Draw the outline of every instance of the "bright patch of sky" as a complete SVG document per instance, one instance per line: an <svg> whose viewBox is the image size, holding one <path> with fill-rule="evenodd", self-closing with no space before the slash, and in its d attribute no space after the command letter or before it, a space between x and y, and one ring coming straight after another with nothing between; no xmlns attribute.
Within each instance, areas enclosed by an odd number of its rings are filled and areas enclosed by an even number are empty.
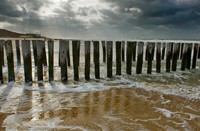
<svg viewBox="0 0 200 131"><path fill-rule="evenodd" d="M0 28L6 28L14 26L15 25L7 22L0 22Z"/></svg>

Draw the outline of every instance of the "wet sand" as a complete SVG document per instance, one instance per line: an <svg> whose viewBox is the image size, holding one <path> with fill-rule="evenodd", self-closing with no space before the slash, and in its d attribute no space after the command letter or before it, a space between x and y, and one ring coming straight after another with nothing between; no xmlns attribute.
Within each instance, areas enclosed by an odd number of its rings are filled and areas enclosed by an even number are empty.
<svg viewBox="0 0 200 131"><path fill-rule="evenodd" d="M67 93L50 92L43 90L43 92L39 92L32 90L28 90L24 89L18 103L16 103L16 111L12 113L0 113L0 118L1 130L10 130L14 129L19 130L46 130L53 131L57 130L62 131L68 130L71 131L94 130L123 130L127 131L138 130L184 130L192 130L196 131L200 130L200 100L188 99L180 96L168 95L137 88L112 88L108 90L80 93L75 92Z"/></svg>

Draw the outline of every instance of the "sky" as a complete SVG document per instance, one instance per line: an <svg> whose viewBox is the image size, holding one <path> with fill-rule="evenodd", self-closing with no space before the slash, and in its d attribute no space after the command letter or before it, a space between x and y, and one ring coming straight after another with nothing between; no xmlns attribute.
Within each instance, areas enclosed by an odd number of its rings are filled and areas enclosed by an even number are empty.
<svg viewBox="0 0 200 131"><path fill-rule="evenodd" d="M11 30L24 33L38 33L48 37L57 38L68 38L91 39L112 39L116 40L121 39L190 39L200 39L200 0L0 0L0 28Z"/></svg>

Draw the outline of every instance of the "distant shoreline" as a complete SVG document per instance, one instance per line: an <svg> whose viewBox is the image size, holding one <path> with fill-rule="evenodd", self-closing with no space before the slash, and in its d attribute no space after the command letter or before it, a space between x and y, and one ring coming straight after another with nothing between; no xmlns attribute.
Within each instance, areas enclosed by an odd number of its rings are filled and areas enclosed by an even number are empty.
<svg viewBox="0 0 200 131"><path fill-rule="evenodd" d="M1 40L6 39L40 39L44 40L42 39L49 40L49 39L56 40L64 40L62 39L71 40L78 40L85 41L89 40L90 41L94 40L103 41L141 41L148 42L146 41L151 42L162 42L160 41L165 42L193 42L200 43L200 40L192 39L179 40L177 39L141 39L143 38L139 39L134 39L136 38L130 39L111 39L113 40L107 39L85 39L79 38L81 39L77 38L50 38L43 36L39 34L29 33L23 34L25 33L19 33L12 31L11 31L4 29L0 29L0 38Z"/></svg>
<svg viewBox="0 0 200 131"><path fill-rule="evenodd" d="M23 34L25 33L19 33L12 31L11 31L4 29L0 29L0 38L47 38L45 37L40 35L40 34L29 33Z"/></svg>

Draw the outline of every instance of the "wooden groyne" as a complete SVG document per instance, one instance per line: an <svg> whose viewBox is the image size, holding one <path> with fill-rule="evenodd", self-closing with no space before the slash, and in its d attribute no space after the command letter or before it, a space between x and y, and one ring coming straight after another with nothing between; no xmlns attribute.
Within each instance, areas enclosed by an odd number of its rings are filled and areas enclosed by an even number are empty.
<svg viewBox="0 0 200 131"><path fill-rule="evenodd" d="M32 68L36 66L37 72L37 81L43 81L43 77L44 67L48 67L48 81L54 81L54 67L59 66L61 70L60 74L60 78L62 82L67 82L69 77L68 73L68 68L72 65L74 80L78 82L80 78L79 74L80 62L80 58L84 59L84 75L86 80L89 80L91 75L91 68L94 68L94 75L96 79L101 79L101 64L106 63L107 77L111 78L115 75L122 75L124 71L127 75L147 73L148 74L152 74L152 70L155 68L155 73L161 73L163 68L166 73L172 72L176 71L178 67L178 63L180 63L180 70L183 71L186 69L196 69L197 61L200 57L200 45L197 43L166 42L162 41L158 42L146 41L148 42L140 41L96 41L64 40L59 40L59 49L55 48L55 40L40 40L35 39L33 40L28 39L24 40L0 40L0 83L4 83L3 74L3 67L7 66L8 72L8 82L15 81L15 67L23 66L24 70L24 81L27 83L33 81L32 74L33 73ZM55 65L54 58L55 52L58 52L58 65ZM80 49L81 50L85 53L81 57ZM148 72L142 72L144 67ZM4 59L7 59L7 65L4 60ZM81 49L81 45L85 47ZM93 60L91 60L91 56L93 56ZM162 63L166 63L163 67ZM21 60L21 55L24 57ZM15 57L18 60L14 60ZM102 62L100 58L103 58ZM125 71L123 67L125 66ZM146 63L146 66L143 64Z"/></svg>

